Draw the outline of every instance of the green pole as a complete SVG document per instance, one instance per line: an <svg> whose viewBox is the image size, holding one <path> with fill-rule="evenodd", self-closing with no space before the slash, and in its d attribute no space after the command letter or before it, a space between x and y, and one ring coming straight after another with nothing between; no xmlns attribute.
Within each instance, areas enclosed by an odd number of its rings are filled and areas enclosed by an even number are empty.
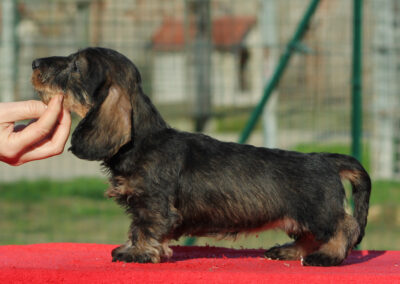
<svg viewBox="0 0 400 284"><path fill-rule="evenodd" d="M362 16L363 0L354 0L353 5L353 51L352 74L352 147L351 151L353 156L361 162L362 156L362 140L361 142L362 134Z"/></svg>
<svg viewBox="0 0 400 284"><path fill-rule="evenodd" d="M293 36L287 45L285 50L272 77L266 86L263 95L261 99L253 111L239 139L239 143L245 143L249 137L257 122L262 112L265 105L272 93L275 88L279 82L287 65L288 64L293 53L306 31L309 23L320 1L321 0L312 0L298 26Z"/></svg>

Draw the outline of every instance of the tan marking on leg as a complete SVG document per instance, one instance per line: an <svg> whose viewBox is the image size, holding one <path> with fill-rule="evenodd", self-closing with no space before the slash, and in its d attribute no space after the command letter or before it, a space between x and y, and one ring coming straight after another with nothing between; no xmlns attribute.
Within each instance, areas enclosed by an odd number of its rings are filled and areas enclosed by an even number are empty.
<svg viewBox="0 0 400 284"><path fill-rule="evenodd" d="M343 259L346 257L346 252L347 240L344 235L342 231L337 231L339 232L336 232L335 236L330 239L327 243L322 244L319 250L317 250L321 253L331 256L332 258Z"/></svg>
<svg viewBox="0 0 400 284"><path fill-rule="evenodd" d="M173 254L173 250L170 248L169 248L168 244L168 240L167 240L162 243L162 251L161 255L166 258L169 259L171 258Z"/></svg>
<svg viewBox="0 0 400 284"><path fill-rule="evenodd" d="M145 238L142 233L139 233L137 241L133 245L130 239L123 245L113 250L113 259L114 257L118 260L126 260L130 258L135 262L146 262L159 263L161 259L161 254L163 250L163 246L159 242L152 238Z"/></svg>
<svg viewBox="0 0 400 284"><path fill-rule="evenodd" d="M144 254L148 255L151 259L152 264L153 263L159 263L161 258L161 253L163 248L161 244L156 240L152 238L146 238L142 233L138 233L138 241L134 244L133 248L134 248L133 252L136 254Z"/></svg>
<svg viewBox="0 0 400 284"><path fill-rule="evenodd" d="M341 263L347 256L353 247L357 240L360 232L358 224L353 216L346 214L344 218L340 220L336 231L334 235L328 242L324 243L315 251L308 255L310 256L307 261L309 261L312 256L314 257L312 261L311 265L337 265ZM320 264L318 258L320 259L321 263Z"/></svg>

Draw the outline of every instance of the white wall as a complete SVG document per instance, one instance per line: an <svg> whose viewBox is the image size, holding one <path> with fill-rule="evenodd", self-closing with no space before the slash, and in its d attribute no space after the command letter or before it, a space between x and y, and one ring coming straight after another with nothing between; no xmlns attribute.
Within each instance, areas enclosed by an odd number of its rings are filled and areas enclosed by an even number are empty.
<svg viewBox="0 0 400 284"><path fill-rule="evenodd" d="M188 97L186 93L187 75L185 72L185 57L183 54L175 52L164 52L162 53L157 53L154 58L153 79L152 77L153 87L153 91L152 96L155 101L161 103L175 103L188 100Z"/></svg>

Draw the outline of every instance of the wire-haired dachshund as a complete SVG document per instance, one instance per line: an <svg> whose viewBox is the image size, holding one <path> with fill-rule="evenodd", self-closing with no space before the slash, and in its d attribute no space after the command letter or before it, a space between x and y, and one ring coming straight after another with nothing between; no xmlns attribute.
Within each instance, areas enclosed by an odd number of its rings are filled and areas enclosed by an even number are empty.
<svg viewBox="0 0 400 284"><path fill-rule="evenodd" d="M70 150L80 159L101 160L110 174L110 186L106 194L121 204L132 217L128 242L112 251L112 261L156 263L173 255L167 241L184 236L235 235L242 232L253 232L273 228L280 228L293 238L293 242L271 248L264 253L267 258L285 260L301 260L303 265L320 266L340 265L354 246L360 243L364 235L368 212L371 182L368 174L356 159L346 155L323 153L312 153L308 154L218 141L206 135L179 131L169 126L142 90L140 73L133 63L123 55L113 50L104 48L87 48L65 57L50 57L33 60L32 84L45 103L56 93L63 92L65 107L81 116L81 120L72 135ZM352 192L355 206L353 216L345 212L345 191L340 178L348 179L352 185Z"/></svg>

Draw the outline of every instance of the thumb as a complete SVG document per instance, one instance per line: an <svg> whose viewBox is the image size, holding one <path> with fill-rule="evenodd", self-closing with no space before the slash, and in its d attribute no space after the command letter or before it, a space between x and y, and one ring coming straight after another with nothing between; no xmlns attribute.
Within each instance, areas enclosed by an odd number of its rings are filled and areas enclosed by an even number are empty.
<svg viewBox="0 0 400 284"><path fill-rule="evenodd" d="M51 133L56 125L57 125L58 119L63 110L62 105L63 97L60 95L58 95L53 97L49 103L48 107L40 118L35 122L30 124L21 131L15 133L13 138L19 141L20 145L24 148L37 142L41 140Z"/></svg>

